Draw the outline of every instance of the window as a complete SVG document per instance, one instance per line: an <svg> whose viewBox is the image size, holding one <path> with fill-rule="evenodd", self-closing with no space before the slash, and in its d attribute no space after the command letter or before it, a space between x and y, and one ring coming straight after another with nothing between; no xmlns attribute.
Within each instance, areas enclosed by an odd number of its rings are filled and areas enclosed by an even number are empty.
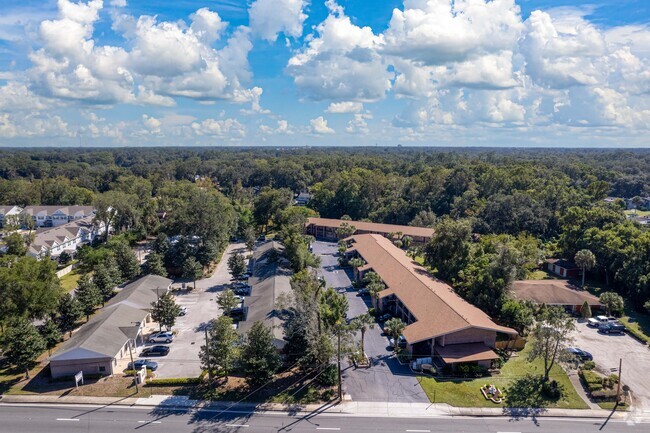
<svg viewBox="0 0 650 433"><path fill-rule="evenodd" d="M99 372L105 372L106 370L105 366L99 366Z"/></svg>

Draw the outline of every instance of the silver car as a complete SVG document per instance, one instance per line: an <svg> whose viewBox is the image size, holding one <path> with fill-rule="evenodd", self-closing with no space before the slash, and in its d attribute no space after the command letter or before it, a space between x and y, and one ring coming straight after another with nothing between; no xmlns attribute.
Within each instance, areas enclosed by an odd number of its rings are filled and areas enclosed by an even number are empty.
<svg viewBox="0 0 650 433"><path fill-rule="evenodd" d="M161 332L150 335L148 342L153 343L170 343L174 340L174 336L173 333L169 332Z"/></svg>

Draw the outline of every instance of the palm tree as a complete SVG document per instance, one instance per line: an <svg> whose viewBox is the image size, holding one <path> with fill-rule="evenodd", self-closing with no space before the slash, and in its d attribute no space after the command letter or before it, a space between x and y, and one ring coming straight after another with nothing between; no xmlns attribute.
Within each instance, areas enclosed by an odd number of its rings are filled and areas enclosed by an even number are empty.
<svg viewBox="0 0 650 433"><path fill-rule="evenodd" d="M365 353L365 334L368 329L374 329L374 319L369 313L365 313L360 315L353 319L352 325L354 329L360 331L361 335L361 349L362 353Z"/></svg>
<svg viewBox="0 0 650 433"><path fill-rule="evenodd" d="M595 256L589 249L584 249L577 252L574 258L575 264L582 269L582 285L584 288L586 270L592 269L596 264L596 260Z"/></svg>
<svg viewBox="0 0 650 433"><path fill-rule="evenodd" d="M392 337L394 341L394 350L397 351L399 340L399 338L404 330L406 326L405 322L398 318L393 318L385 322L384 328L384 332Z"/></svg>

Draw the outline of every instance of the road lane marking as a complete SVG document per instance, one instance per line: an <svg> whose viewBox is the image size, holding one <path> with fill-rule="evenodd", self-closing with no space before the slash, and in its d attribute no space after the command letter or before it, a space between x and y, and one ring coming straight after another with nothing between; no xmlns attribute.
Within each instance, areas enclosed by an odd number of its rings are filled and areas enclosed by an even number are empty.
<svg viewBox="0 0 650 433"><path fill-rule="evenodd" d="M137 422L140 423L145 424L143 423L152 424L160 424L163 422L159 421L150 421L142 420Z"/></svg>
<svg viewBox="0 0 650 433"><path fill-rule="evenodd" d="M60 421L80 421L80 419L61 418L58 418L55 420Z"/></svg>
<svg viewBox="0 0 650 433"><path fill-rule="evenodd" d="M317 427L317 430L326 430L339 431L342 429L338 428L324 427Z"/></svg>
<svg viewBox="0 0 650 433"><path fill-rule="evenodd" d="M249 426L250 425L238 424L226 424L227 427L241 427L248 428Z"/></svg>
<svg viewBox="0 0 650 433"><path fill-rule="evenodd" d="M432 430L424 429L407 429L406 432L419 433L430 433L431 431Z"/></svg>

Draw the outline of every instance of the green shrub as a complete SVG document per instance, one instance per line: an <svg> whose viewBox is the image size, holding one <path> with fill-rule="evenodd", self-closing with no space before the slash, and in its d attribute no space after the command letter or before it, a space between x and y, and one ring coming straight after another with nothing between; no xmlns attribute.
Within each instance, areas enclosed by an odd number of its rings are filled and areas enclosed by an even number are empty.
<svg viewBox="0 0 650 433"><path fill-rule="evenodd" d="M553 380L549 382L544 382L542 386L542 395L546 398L550 400L556 401L560 399L563 395L564 391L563 387L557 381Z"/></svg>
<svg viewBox="0 0 650 433"><path fill-rule="evenodd" d="M593 361L586 361L583 366L582 368L585 370L591 370L595 369L595 362Z"/></svg>
<svg viewBox="0 0 650 433"><path fill-rule="evenodd" d="M326 367L320 375L316 379L318 383L324 386L335 386L338 382L338 370L336 365L331 364Z"/></svg>
<svg viewBox="0 0 650 433"><path fill-rule="evenodd" d="M199 384L200 381L198 377L194 378L180 378L158 379L152 379L145 384L148 386L177 386L194 385Z"/></svg>
<svg viewBox="0 0 650 433"><path fill-rule="evenodd" d="M593 371L581 369L579 373L580 377L583 381L590 392L598 391L603 389L603 378Z"/></svg>
<svg viewBox="0 0 650 433"><path fill-rule="evenodd" d="M374 307L370 307L368 310L368 314L374 317L377 314L375 309Z"/></svg>
<svg viewBox="0 0 650 433"><path fill-rule="evenodd" d="M615 401L616 399L617 394L615 389L605 389L601 390L598 390L591 393L591 395L594 400L603 401Z"/></svg>

